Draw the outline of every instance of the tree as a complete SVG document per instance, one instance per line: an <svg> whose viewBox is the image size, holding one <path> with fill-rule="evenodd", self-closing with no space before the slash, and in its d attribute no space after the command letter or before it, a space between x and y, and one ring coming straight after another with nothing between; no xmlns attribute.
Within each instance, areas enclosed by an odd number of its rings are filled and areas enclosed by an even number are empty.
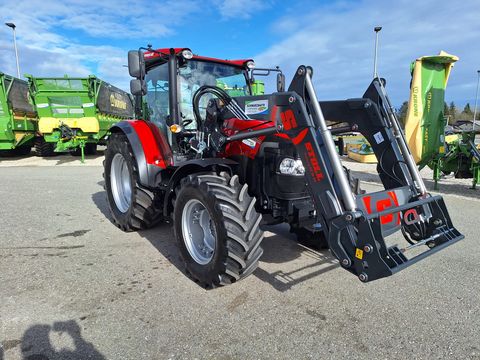
<svg viewBox="0 0 480 360"><path fill-rule="evenodd" d="M449 124L452 124L456 122L457 118L457 109L453 101L452 101L449 106Z"/></svg>
<svg viewBox="0 0 480 360"><path fill-rule="evenodd" d="M473 113L470 107L470 105L471 104L467 103L464 108L462 112L458 115L456 120L471 120L473 117Z"/></svg>
<svg viewBox="0 0 480 360"><path fill-rule="evenodd" d="M397 115L399 120L403 127L405 126L405 123L408 112L408 101L404 101L401 106L398 110Z"/></svg>

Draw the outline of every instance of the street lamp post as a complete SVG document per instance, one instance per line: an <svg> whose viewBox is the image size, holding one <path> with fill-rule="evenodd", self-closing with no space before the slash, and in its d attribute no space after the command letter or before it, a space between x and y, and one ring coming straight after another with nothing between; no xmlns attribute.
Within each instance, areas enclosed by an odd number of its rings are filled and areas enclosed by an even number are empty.
<svg viewBox="0 0 480 360"><path fill-rule="evenodd" d="M16 60L17 73L17 77L20 78L20 73L19 62L17 46L16 41L16 25L13 23L5 23L5 25L11 28L12 28L13 32L14 45Z"/></svg>
<svg viewBox="0 0 480 360"><path fill-rule="evenodd" d="M473 120L473 124L472 129L474 133L475 130L476 120L477 108L477 104L479 88L480 80L480 70L477 70L477 83L475 99L474 112Z"/></svg>
<svg viewBox="0 0 480 360"><path fill-rule="evenodd" d="M376 35L375 38L375 45L374 64L374 72L373 76L375 79L378 75L377 74L377 62L378 44L378 39L379 33L382 28L381 26L375 26L374 29Z"/></svg>

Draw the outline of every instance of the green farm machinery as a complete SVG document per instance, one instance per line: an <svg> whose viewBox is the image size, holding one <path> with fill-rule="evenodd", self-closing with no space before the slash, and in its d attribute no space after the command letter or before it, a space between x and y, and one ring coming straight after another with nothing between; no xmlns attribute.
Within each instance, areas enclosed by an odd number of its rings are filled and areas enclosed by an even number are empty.
<svg viewBox="0 0 480 360"><path fill-rule="evenodd" d="M93 76L83 78L66 76L45 78L27 75L30 93L38 114L38 132L40 136L35 141L37 154L43 156L50 156L57 152L71 152L81 155L83 163L85 154L95 154L97 144L104 144L109 128L118 122L133 116L134 108L131 96L127 93Z"/></svg>
<svg viewBox="0 0 480 360"><path fill-rule="evenodd" d="M444 113L445 95L445 90L453 64L459 59L455 56L442 52L438 56L422 56L412 63L412 79L407 117L405 124L406 137L413 156L420 168L427 166L433 170L433 178L435 182L435 189L438 189L438 182L442 175L453 173L456 178L473 178L473 189L480 180L480 153L475 144L475 131L452 129L453 135L446 136L445 131L447 119Z"/></svg>
<svg viewBox="0 0 480 360"><path fill-rule="evenodd" d="M29 99L27 82L0 72L0 155L26 155L30 152L36 132L38 120L36 112Z"/></svg>

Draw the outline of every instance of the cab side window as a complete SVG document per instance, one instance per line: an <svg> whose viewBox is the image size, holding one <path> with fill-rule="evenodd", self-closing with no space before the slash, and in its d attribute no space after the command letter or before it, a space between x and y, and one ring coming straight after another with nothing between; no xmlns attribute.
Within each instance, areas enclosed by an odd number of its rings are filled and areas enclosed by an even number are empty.
<svg viewBox="0 0 480 360"><path fill-rule="evenodd" d="M162 131L166 131L167 125L167 119L169 115L169 92L168 69L168 64L164 64L160 65L148 72L146 76L147 90L147 95L145 95L143 100L144 110L147 119L155 123Z"/></svg>

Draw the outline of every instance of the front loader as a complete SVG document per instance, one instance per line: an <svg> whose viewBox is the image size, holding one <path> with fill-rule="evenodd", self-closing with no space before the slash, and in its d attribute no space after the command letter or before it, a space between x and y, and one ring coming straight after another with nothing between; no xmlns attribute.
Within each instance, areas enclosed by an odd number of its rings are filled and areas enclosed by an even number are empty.
<svg viewBox="0 0 480 360"><path fill-rule="evenodd" d="M153 226L161 221L173 222L175 236L188 274L201 285L208 288L233 283L254 272L262 253L262 224L288 223L295 234L328 247L344 268L365 282L389 276L462 239L462 235L454 227L442 198L428 194L385 91L383 80L375 77L362 98L334 101L318 101L312 82L313 69L305 66L299 67L287 91L282 76L277 77L277 92L272 94L251 95L253 60L220 60L193 55L187 48L152 50L128 52L132 94L136 97L137 120L122 121L112 128L105 156L105 185L113 222L123 230L130 231ZM369 142L378 159L377 169L385 190L373 193L360 193L353 190L349 172L343 167L332 136L353 130L361 132ZM385 238L401 230L407 244L388 246ZM327 121L340 121L349 125L338 129L329 129ZM236 91L233 96L217 85L220 81ZM426 250L409 257L410 250L421 247Z"/></svg>

